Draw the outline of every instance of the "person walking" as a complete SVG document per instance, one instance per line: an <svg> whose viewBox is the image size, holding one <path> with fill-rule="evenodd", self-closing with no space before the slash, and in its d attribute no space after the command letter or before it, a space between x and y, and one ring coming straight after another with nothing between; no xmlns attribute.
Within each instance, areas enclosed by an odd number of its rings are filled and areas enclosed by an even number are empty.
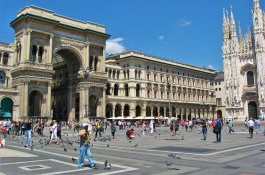
<svg viewBox="0 0 265 175"><path fill-rule="evenodd" d="M233 127L233 121L231 120L228 121L229 134L231 134L232 131L234 134L234 130L232 129Z"/></svg>
<svg viewBox="0 0 265 175"><path fill-rule="evenodd" d="M32 128L32 122L31 124L30 120L26 123L25 128L25 130L24 130L26 141L26 145L23 147L27 147L30 146L31 148L32 144L32 130L31 132Z"/></svg>
<svg viewBox="0 0 265 175"><path fill-rule="evenodd" d="M93 157L90 150L90 136L88 130L88 124L86 123L83 124L83 129L80 131L78 135L80 136L80 155L77 164L79 169L85 166L84 160L84 156L87 156L87 158L89 162L88 166L95 169L97 166L94 161Z"/></svg>
<svg viewBox="0 0 265 175"><path fill-rule="evenodd" d="M248 125L250 137L251 140L253 138L254 126L253 118L249 118L251 119L248 121Z"/></svg>
<svg viewBox="0 0 265 175"><path fill-rule="evenodd" d="M100 120L97 120L96 123L96 127L95 140L96 140L99 133L99 137L101 138L102 137L101 134L101 126L102 128Z"/></svg>
<svg viewBox="0 0 265 175"><path fill-rule="evenodd" d="M150 132L152 135L154 131L154 124L153 126L154 121L152 119L149 124Z"/></svg>
<svg viewBox="0 0 265 175"><path fill-rule="evenodd" d="M143 136L145 136L146 130L146 126L145 121L143 121L142 126L142 130Z"/></svg>
<svg viewBox="0 0 265 175"><path fill-rule="evenodd" d="M213 131L216 135L216 143L220 143L221 141L221 136L222 122L221 123L220 119L217 119L214 124Z"/></svg>
<svg viewBox="0 0 265 175"><path fill-rule="evenodd" d="M207 122L204 120L202 120L202 129L203 139L206 140L207 134Z"/></svg>
<svg viewBox="0 0 265 175"><path fill-rule="evenodd" d="M111 124L111 129L112 139L114 139L116 130L115 122L113 121Z"/></svg>
<svg viewBox="0 0 265 175"><path fill-rule="evenodd" d="M57 135L58 127L56 120L55 121L54 119L53 124L51 128L52 133L51 136L51 140L50 138L49 144L51 144L53 142L57 143L58 144L59 144Z"/></svg>

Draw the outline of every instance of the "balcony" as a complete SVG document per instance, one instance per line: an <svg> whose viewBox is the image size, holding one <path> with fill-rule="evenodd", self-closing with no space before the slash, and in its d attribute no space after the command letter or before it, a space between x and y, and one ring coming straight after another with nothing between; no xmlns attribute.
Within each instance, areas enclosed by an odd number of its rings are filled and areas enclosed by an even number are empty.
<svg viewBox="0 0 265 175"><path fill-rule="evenodd" d="M257 92L257 89L255 85L246 85L245 87L244 85L243 92L244 93L250 93Z"/></svg>

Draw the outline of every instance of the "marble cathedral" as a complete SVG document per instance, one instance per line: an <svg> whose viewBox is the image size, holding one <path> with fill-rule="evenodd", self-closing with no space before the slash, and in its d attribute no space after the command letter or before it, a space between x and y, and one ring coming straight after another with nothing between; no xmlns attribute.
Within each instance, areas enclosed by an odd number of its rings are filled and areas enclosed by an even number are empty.
<svg viewBox="0 0 265 175"><path fill-rule="evenodd" d="M226 115L241 120L251 117L256 118L265 112L265 14L260 5L259 0L253 0L253 9L252 11L253 27L248 29L247 33L243 36L240 26L237 28L232 9L230 15L224 9L223 20L223 42L222 53L223 55L225 94Z"/></svg>

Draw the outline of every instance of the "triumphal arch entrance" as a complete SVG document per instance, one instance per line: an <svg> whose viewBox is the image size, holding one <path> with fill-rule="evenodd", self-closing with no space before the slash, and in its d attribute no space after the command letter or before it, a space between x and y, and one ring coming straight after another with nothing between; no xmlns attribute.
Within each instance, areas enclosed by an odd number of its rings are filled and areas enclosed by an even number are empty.
<svg viewBox="0 0 265 175"><path fill-rule="evenodd" d="M15 68L11 71L12 79L12 85L18 88L21 96L19 112L23 117L30 116L48 116L51 118L59 120L79 120L84 117L93 116L101 117L105 115L105 89L107 78L105 71L105 58L104 53L106 40L109 36L105 31L104 26L89 22L83 22L56 14L49 10L38 8L40 7L29 6L18 12L16 19L11 22L11 26L15 29L15 44L16 48L15 53Z"/></svg>

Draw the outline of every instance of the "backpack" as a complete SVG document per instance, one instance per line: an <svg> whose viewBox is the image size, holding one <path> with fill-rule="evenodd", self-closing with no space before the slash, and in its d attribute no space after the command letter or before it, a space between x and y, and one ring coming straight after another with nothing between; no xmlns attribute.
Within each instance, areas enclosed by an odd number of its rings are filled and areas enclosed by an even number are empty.
<svg viewBox="0 0 265 175"><path fill-rule="evenodd" d="M220 121L217 121L217 122L214 127L213 130L214 133L216 133L220 132L221 128L221 124Z"/></svg>

